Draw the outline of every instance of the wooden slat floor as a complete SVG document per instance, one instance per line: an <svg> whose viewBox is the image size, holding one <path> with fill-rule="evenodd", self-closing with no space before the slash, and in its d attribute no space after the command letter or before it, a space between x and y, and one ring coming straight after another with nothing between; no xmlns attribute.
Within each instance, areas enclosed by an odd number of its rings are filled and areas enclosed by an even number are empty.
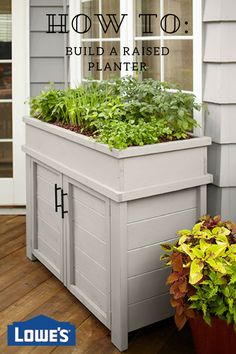
<svg viewBox="0 0 236 354"><path fill-rule="evenodd" d="M11 353L35 353L92 354L118 354L119 352L111 343L109 330L100 323L41 263L28 260L25 255L25 216L0 216L0 354ZM72 348L66 347L7 347L7 325L15 321L24 321L42 313L59 321L68 321L76 325L77 331L77 346ZM177 331L172 319L168 319L130 334L128 354L194 354L193 344L188 326L181 332Z"/></svg>

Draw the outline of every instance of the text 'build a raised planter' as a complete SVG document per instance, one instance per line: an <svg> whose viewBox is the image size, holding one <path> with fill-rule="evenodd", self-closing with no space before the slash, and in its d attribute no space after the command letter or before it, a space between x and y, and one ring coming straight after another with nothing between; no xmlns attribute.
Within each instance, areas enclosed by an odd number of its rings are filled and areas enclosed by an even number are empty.
<svg viewBox="0 0 236 354"><path fill-rule="evenodd" d="M138 147L131 147L121 151L115 150L110 151L108 147L84 136L32 118L25 118L26 128L26 143L24 150L27 156L27 247L28 257L32 259L36 258L46 265L92 313L111 330L112 341L121 351L128 348L128 332L171 316L172 312L169 302L168 290L165 283L169 269L164 268L159 259L162 252L160 244L175 238L176 230L191 227L201 215L206 214L206 185L213 180L207 172L207 147L211 142L210 138L205 137Z"/></svg>

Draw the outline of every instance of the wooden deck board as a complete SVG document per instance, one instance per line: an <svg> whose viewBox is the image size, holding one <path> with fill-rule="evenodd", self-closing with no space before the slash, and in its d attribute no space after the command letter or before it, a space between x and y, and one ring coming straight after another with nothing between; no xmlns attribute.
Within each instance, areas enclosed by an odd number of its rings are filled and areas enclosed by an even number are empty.
<svg viewBox="0 0 236 354"><path fill-rule="evenodd" d="M0 252L0 259L7 256L8 255L17 250L20 249L25 246L25 234L21 234L14 239L8 242L3 245L1 245Z"/></svg>
<svg viewBox="0 0 236 354"><path fill-rule="evenodd" d="M24 217L20 216L1 216L0 214L0 236L4 234L14 228L18 225L18 226L22 224L25 225L25 222ZM4 238L5 240L5 237Z"/></svg>
<svg viewBox="0 0 236 354"><path fill-rule="evenodd" d="M0 291L2 291L8 287L12 285L14 285L15 287L16 282L20 279L24 279L29 273L41 267L41 265L39 262L35 262L25 261L18 264L17 263L17 267L13 266L9 268L3 272L3 270L0 274ZM3 258L6 260L7 257ZM7 268L6 266L5 269Z"/></svg>
<svg viewBox="0 0 236 354"><path fill-rule="evenodd" d="M0 311L2 311L22 298L31 291L47 280L51 277L51 273L44 267L42 266L32 271L24 276L18 278L18 281L15 282L10 285L2 291L1 292Z"/></svg>
<svg viewBox="0 0 236 354"><path fill-rule="evenodd" d="M5 274L11 269L17 267L24 262L25 264L25 248L20 248L22 249L16 250L16 251L1 259L0 260L0 276L1 274Z"/></svg>
<svg viewBox="0 0 236 354"><path fill-rule="evenodd" d="M110 338L110 331L104 326L39 262L30 262L25 255L25 216L0 216L0 339L0 353L6 354L10 353L29 354L51 354L118 354L119 352L112 344ZM67 321L75 324L77 331L77 347L7 347L7 325L15 321L24 321L42 313L59 321ZM172 318L129 334L129 349L124 353L131 354L194 354L193 344L188 326L180 333L176 329Z"/></svg>
<svg viewBox="0 0 236 354"><path fill-rule="evenodd" d="M23 223L18 225L16 224L11 224L11 227L7 229L7 230L3 235L1 232L0 237L0 247L8 242L12 241L13 240L18 236L25 234L25 224Z"/></svg>
<svg viewBox="0 0 236 354"><path fill-rule="evenodd" d="M8 222L18 216L12 215L0 215L0 223L1 225L0 230L3 228L6 223L8 223Z"/></svg>

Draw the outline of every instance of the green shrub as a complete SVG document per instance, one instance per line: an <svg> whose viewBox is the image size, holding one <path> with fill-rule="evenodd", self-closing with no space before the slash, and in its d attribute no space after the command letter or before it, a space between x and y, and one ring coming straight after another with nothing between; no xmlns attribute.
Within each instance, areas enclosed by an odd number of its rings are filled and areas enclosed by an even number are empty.
<svg viewBox="0 0 236 354"><path fill-rule="evenodd" d="M83 130L90 131L90 135L94 137L97 141L107 144L112 148L124 149L130 146L139 146L172 140L185 139L189 137L189 133L197 126L197 122L193 117L193 110L200 110L201 106L196 103L194 95L185 93L168 84L150 79L140 82L131 76L119 79L99 82L89 81L84 83L75 89L58 90L53 87L46 91L42 91L40 95L31 99L30 103L32 116L49 123L59 123L66 125L77 125Z"/></svg>

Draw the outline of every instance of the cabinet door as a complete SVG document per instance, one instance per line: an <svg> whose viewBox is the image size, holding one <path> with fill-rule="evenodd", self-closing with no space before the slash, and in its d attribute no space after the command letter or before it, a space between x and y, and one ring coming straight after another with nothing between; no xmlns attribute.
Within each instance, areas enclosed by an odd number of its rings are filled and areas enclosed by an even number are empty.
<svg viewBox="0 0 236 354"><path fill-rule="evenodd" d="M58 278L63 281L63 234L61 212L59 207L57 212L56 210L56 202L58 206L61 202L61 196L62 178L61 174L46 166L37 162L33 162L33 196L34 200L32 202L34 207L33 218L33 254L38 259Z"/></svg>
<svg viewBox="0 0 236 354"><path fill-rule="evenodd" d="M65 219L67 224L67 234L66 238L67 246L67 285L70 291L102 322L110 329L110 236L109 227L110 207L110 203L108 199L70 179L66 178L63 182L65 191L68 193L68 207L69 211L68 215Z"/></svg>

